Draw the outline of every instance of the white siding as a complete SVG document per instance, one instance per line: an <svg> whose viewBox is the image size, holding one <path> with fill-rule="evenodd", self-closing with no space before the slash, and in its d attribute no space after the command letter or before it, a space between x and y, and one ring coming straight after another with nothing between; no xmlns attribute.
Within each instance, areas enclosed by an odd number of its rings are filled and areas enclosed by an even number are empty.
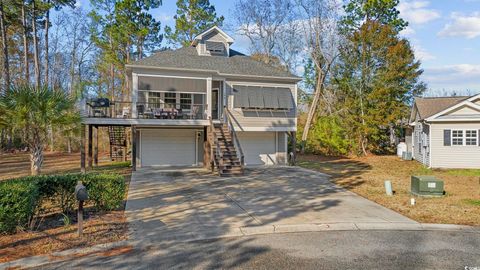
<svg viewBox="0 0 480 270"><path fill-rule="evenodd" d="M444 146L443 138L443 130L448 129L452 130L457 129L467 129L480 130L480 123L431 123L432 139L431 137L432 145L432 168L480 168L480 146Z"/></svg>
<svg viewBox="0 0 480 270"><path fill-rule="evenodd" d="M449 115L463 115L474 114L478 114L480 113L479 111L467 106L463 106L459 108L448 114Z"/></svg>

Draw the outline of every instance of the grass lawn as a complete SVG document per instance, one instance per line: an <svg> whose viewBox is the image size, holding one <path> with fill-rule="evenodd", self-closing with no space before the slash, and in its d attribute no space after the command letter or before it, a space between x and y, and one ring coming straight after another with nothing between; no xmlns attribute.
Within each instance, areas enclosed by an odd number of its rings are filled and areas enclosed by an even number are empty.
<svg viewBox="0 0 480 270"><path fill-rule="evenodd" d="M316 170L332 176L332 181L366 198L398 212L417 221L427 223L440 223L474 225L480 225L480 170L429 170L416 161L403 161L395 156L373 156L357 158L335 158L310 155L298 156L298 165L307 168ZM443 180L445 184L446 196L438 198L426 198L416 197L416 206L410 206L410 175L434 175ZM390 197L385 195L384 180L391 180L396 195Z"/></svg>
<svg viewBox="0 0 480 270"><path fill-rule="evenodd" d="M0 263L30 256L49 253L77 247L84 247L127 239L127 225L124 213L125 204L119 210L101 213L89 211L88 205L85 210L84 231L84 237L80 240L77 235L76 220L71 220L71 225L65 225L65 219L58 209L49 209L50 215L43 217L38 228L33 231L21 231L13 235L0 235ZM80 158L79 154L46 153L43 173L52 174L79 172ZM29 175L29 154L0 154L0 180ZM131 176L131 170L128 162L111 162L104 156L100 161L99 167L93 169L96 171L117 173L124 175L128 186Z"/></svg>

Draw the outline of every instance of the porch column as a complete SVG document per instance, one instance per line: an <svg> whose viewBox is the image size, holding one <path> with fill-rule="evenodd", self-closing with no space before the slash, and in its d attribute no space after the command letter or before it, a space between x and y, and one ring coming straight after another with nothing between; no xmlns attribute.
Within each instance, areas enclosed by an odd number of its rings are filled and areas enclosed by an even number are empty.
<svg viewBox="0 0 480 270"><path fill-rule="evenodd" d="M88 125L88 149L87 153L88 165L88 169L92 169L93 159L93 142L92 144L93 138L93 127L92 125Z"/></svg>
<svg viewBox="0 0 480 270"><path fill-rule="evenodd" d="M132 105L131 103L132 109L131 108L132 114L132 118L135 119L137 118L137 104L136 106L138 99L138 77L137 73L132 73Z"/></svg>
<svg viewBox="0 0 480 270"><path fill-rule="evenodd" d="M131 137L132 143L131 160L132 170L135 171L136 171L137 149L137 132L136 127L134 124L131 128L131 133L132 131Z"/></svg>
<svg viewBox="0 0 480 270"><path fill-rule="evenodd" d="M94 126L94 142L93 159L93 164L96 168L98 165L98 128L99 128L98 126Z"/></svg>
<svg viewBox="0 0 480 270"><path fill-rule="evenodd" d="M212 78L210 77L206 79L207 87L206 103L207 107L207 119L209 119L212 115L212 104L211 106L212 98Z"/></svg>
<svg viewBox="0 0 480 270"><path fill-rule="evenodd" d="M291 139L292 151L293 155L292 156L292 160L290 162L291 165L296 165L297 152L296 151L296 132L291 132Z"/></svg>
<svg viewBox="0 0 480 270"><path fill-rule="evenodd" d="M81 169L81 173L85 173L86 171L85 164L85 153L86 137L85 135L86 131L85 124L81 124L81 134L80 147L80 151L81 157L80 155L81 160L80 161Z"/></svg>

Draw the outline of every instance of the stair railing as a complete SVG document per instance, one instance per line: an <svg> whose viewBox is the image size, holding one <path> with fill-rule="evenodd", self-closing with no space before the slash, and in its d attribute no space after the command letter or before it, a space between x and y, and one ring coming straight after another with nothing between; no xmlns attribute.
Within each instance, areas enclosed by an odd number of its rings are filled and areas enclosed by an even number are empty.
<svg viewBox="0 0 480 270"><path fill-rule="evenodd" d="M220 174L220 166L223 165L223 154L221 150L220 149L219 141L216 136L215 129L213 122L212 117L209 117L210 126L209 127L209 131L211 135L212 136L207 136L209 137L210 149L210 156L212 167L212 173L213 171L215 166L216 166ZM215 153L219 158L219 160L215 159L215 156L213 150L213 145L217 146L216 147Z"/></svg>
<svg viewBox="0 0 480 270"><path fill-rule="evenodd" d="M244 168L245 164L245 160L243 150L235 130L233 120L234 122L234 118L233 115L227 107L228 106L224 106L224 112L226 122L231 135L234 140L236 145L237 145L240 156L240 162L242 169Z"/></svg>

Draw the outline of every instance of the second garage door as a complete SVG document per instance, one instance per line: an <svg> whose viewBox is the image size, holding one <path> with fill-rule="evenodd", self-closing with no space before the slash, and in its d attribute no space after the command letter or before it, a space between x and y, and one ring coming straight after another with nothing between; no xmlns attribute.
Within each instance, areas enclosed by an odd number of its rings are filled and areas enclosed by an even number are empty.
<svg viewBox="0 0 480 270"><path fill-rule="evenodd" d="M195 130L190 130L187 129L183 130L141 130L140 150L141 164L143 166L161 165L176 166L194 165L196 161L196 157Z"/></svg>
<svg viewBox="0 0 480 270"><path fill-rule="evenodd" d="M275 132L239 132L238 135L242 148L244 152L246 165L271 165L276 164L276 139Z"/></svg>

